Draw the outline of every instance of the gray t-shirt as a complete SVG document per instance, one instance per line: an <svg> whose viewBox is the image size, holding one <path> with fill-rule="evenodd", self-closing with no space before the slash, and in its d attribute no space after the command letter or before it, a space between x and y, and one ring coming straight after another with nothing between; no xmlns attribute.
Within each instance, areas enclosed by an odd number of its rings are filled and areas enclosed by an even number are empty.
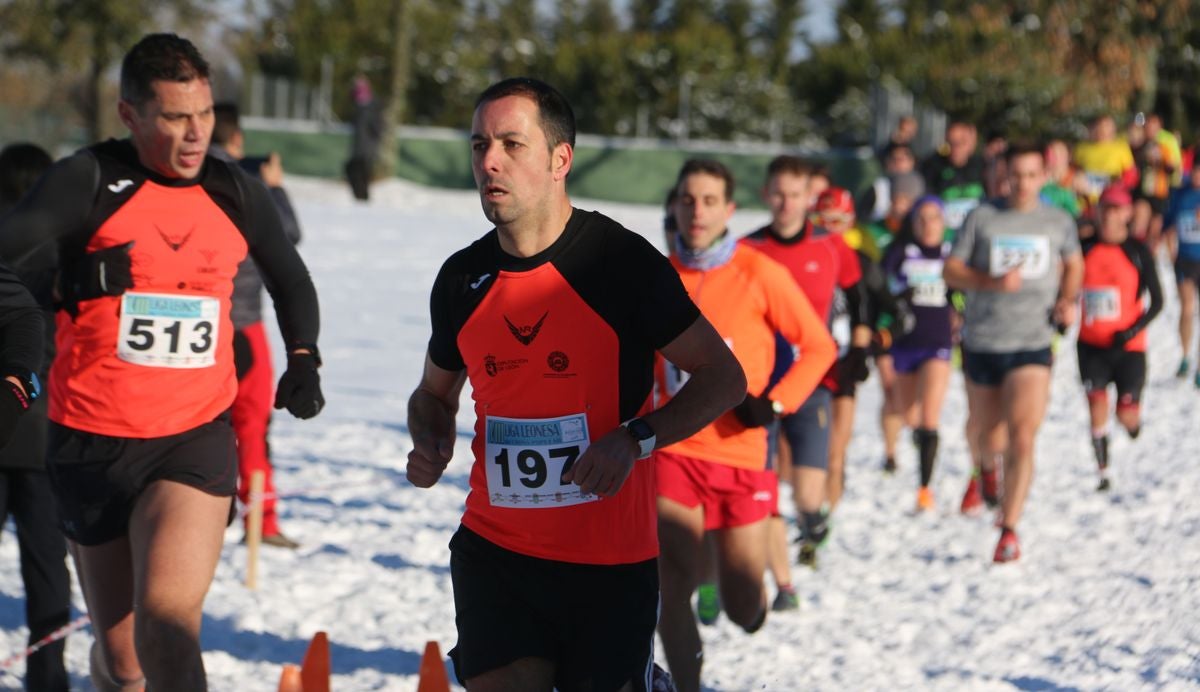
<svg viewBox="0 0 1200 692"><path fill-rule="evenodd" d="M991 204L983 204L968 216L956 236L950 255L963 261L969 266L998 278L1016 265L1020 267L1022 284L1018 292L967 291L963 331L964 346L970 351L994 353L1034 350L1050 347L1053 333L1051 314L1058 294L1061 272L1061 261L1081 252L1075 224L1069 215L1059 209L1043 204L1033 210L1024 212L999 208Z"/></svg>

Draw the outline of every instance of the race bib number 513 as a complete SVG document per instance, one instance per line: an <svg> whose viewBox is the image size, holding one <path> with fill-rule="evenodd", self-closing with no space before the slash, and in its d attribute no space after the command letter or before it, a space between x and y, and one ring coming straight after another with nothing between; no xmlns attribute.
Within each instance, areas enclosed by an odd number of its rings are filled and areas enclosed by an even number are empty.
<svg viewBox="0 0 1200 692"><path fill-rule="evenodd" d="M201 368L214 366L220 313L220 301L213 297L125 292L122 297L117 350L118 357L124 361L144 366L174 368Z"/></svg>
<svg viewBox="0 0 1200 692"><path fill-rule="evenodd" d="M493 506L529 509L535 508L562 507L596 501L599 497L592 494L583 494L577 485L561 480L590 444L586 414L576 414L552 419L515 419L488 416L485 423L485 460L489 499Z"/></svg>

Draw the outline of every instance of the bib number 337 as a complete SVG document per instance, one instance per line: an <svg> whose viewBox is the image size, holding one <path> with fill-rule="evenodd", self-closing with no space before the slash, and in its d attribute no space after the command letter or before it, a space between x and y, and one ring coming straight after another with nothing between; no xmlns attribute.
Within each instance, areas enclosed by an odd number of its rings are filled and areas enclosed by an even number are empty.
<svg viewBox="0 0 1200 692"><path fill-rule="evenodd" d="M529 509L567 506L596 501L599 496L581 493L575 484L562 481L562 475L568 471L588 447L589 439L586 414L577 414L558 418L542 419L515 419L489 416L486 420L486 474L490 504L494 506Z"/></svg>
<svg viewBox="0 0 1200 692"><path fill-rule="evenodd" d="M117 353L120 360L144 366L174 368L202 368L214 365L218 333L220 306L219 300L211 297L126 292L122 297Z"/></svg>

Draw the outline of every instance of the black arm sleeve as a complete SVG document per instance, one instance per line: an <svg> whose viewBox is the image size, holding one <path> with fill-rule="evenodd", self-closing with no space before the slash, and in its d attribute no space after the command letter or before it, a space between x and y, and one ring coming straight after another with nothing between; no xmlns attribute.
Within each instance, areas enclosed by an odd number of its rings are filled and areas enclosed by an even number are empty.
<svg viewBox="0 0 1200 692"><path fill-rule="evenodd" d="M7 368L18 367L33 373L40 372L43 353L44 325L42 311L16 275L6 266L0 263L0 365Z"/></svg>
<svg viewBox="0 0 1200 692"><path fill-rule="evenodd" d="M302 236L300 226L289 197L285 190L281 187L271 187L269 191L280 217L280 221L285 234L293 244L298 244Z"/></svg>
<svg viewBox="0 0 1200 692"><path fill-rule="evenodd" d="M1138 253L1138 264L1143 287L1149 294L1150 302L1146 309L1131 326L1132 333L1136 334L1146 327L1162 310L1164 302L1163 294L1156 267L1154 257L1146 246L1140 242L1133 244L1133 251Z"/></svg>
<svg viewBox="0 0 1200 692"><path fill-rule="evenodd" d="M316 344L319 333L319 309L316 291L307 268L284 231L274 202L265 185L245 175L235 175L235 179L242 190L246 226L243 230L246 236L250 252L262 276L266 287L273 300L282 336L287 347L306 344Z"/></svg>
<svg viewBox="0 0 1200 692"><path fill-rule="evenodd" d="M0 219L0 260L25 271L54 268L40 264L56 261L57 253L39 251L71 234L86 232L88 219L100 178L99 166L94 156L86 152L81 152L54 164L12 210ZM36 258L47 258L44 262Z"/></svg>

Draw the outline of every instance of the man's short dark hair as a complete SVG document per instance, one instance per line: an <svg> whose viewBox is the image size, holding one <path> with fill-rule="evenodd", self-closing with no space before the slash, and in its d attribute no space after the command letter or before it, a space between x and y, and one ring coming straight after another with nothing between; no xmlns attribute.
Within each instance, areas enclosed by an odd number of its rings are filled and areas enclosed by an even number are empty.
<svg viewBox="0 0 1200 692"><path fill-rule="evenodd" d="M120 98L138 108L155 97L152 85L153 81L187 82L197 79L209 79L209 65L190 41L172 33L148 34L131 48L122 61L120 80Z"/></svg>
<svg viewBox="0 0 1200 692"><path fill-rule="evenodd" d="M531 99L539 108L539 122L551 150L560 144L565 142L574 148L576 135L576 120L570 104L562 94L552 86L542 81L527 77L514 77L495 83L482 92L475 104L476 109L487 103L511 96L520 96Z"/></svg>
<svg viewBox="0 0 1200 692"><path fill-rule="evenodd" d="M237 133L241 130L239 109L236 104L228 102L214 104L214 127L211 141L218 146L223 146L230 142Z"/></svg>
<svg viewBox="0 0 1200 692"><path fill-rule="evenodd" d="M768 183L778 175L786 173L799 177L808 177L812 172L812 164L796 155L778 155L770 161L767 168L767 174L766 181Z"/></svg>
<svg viewBox="0 0 1200 692"><path fill-rule="evenodd" d="M1045 165L1045 147L1035 142L1017 142L1009 145L1005 152L1005 160L1007 164L1011 165L1016 158L1027 155L1037 155Z"/></svg>
<svg viewBox="0 0 1200 692"><path fill-rule="evenodd" d="M51 156L42 148L31 143L15 143L0 149L0 211L15 205L53 163Z"/></svg>
<svg viewBox="0 0 1200 692"><path fill-rule="evenodd" d="M678 174L675 186L677 190L680 184L689 176L697 174L704 174L723 179L725 186L725 199L729 201L733 200L735 185L735 179L728 167L718 161L710 159L689 159L683 165Z"/></svg>

